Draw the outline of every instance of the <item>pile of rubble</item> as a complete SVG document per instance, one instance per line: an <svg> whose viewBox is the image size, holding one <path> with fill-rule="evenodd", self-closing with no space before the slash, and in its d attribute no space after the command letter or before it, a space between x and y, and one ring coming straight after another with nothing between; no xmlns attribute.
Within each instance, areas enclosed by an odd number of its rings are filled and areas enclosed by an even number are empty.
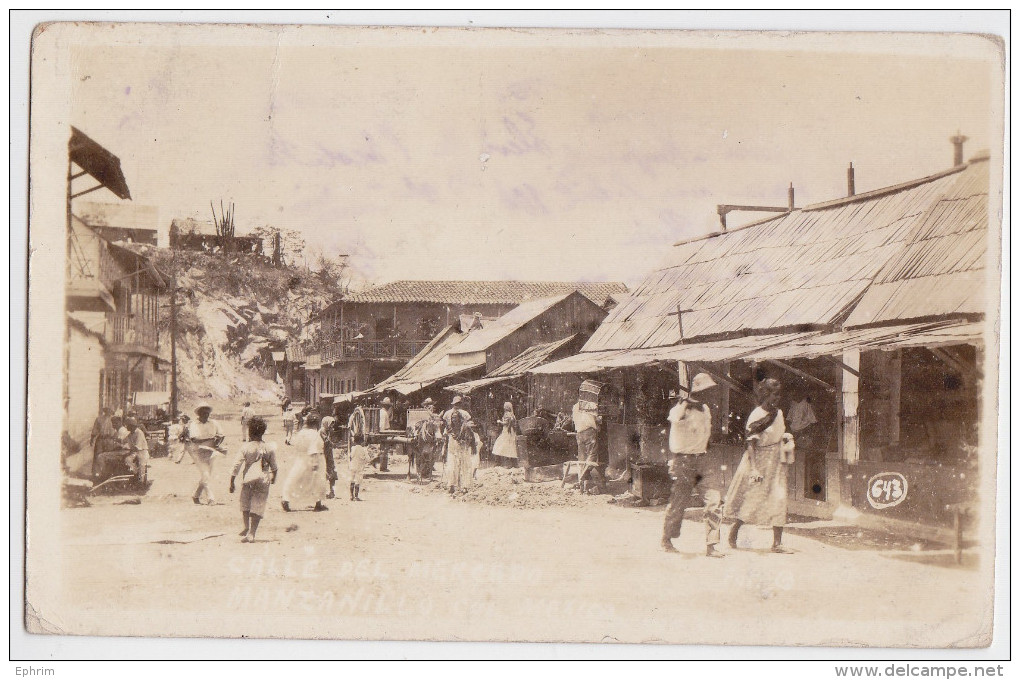
<svg viewBox="0 0 1020 680"><path fill-rule="evenodd" d="M562 488L560 482L529 483L524 480L524 470L519 468L492 467L478 470L473 485L453 495L456 500L494 506L527 509L558 507L587 507L606 504L612 496L606 495L583 495L576 489L569 486ZM412 492L449 493L437 476L430 486L412 486Z"/></svg>

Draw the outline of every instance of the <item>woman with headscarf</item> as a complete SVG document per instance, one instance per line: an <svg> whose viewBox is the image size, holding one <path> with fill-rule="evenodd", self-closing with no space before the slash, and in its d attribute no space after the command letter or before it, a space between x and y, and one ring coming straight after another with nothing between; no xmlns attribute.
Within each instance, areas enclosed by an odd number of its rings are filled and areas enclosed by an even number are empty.
<svg viewBox="0 0 1020 680"><path fill-rule="evenodd" d="M457 395L453 400L451 407L443 416L446 435L446 455L442 483L448 487L451 495L469 485L474 475L474 457L478 448L470 413L461 407L463 399Z"/></svg>
<svg viewBox="0 0 1020 680"><path fill-rule="evenodd" d="M503 429L493 445L492 453L494 457L510 459L515 463L518 458L516 439L519 429L518 425L511 402L505 402L503 416L496 422Z"/></svg>
<svg viewBox="0 0 1020 680"><path fill-rule="evenodd" d="M792 463L792 436L787 434L783 412L778 407L781 391L781 383L773 378L765 378L757 387L759 405L748 416L745 431L746 449L725 497L725 512L736 520L730 530L728 544L735 549L739 528L745 524L773 527L773 539L772 552L783 554L792 552L782 544L782 535L787 516L787 464Z"/></svg>

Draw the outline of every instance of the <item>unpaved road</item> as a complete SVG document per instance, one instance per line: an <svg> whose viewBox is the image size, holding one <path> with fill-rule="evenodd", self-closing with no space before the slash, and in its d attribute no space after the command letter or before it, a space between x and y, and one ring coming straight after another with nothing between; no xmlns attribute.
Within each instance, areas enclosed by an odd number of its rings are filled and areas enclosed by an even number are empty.
<svg viewBox="0 0 1020 680"><path fill-rule="evenodd" d="M197 507L189 499L198 475L193 465L153 459L154 486L138 505L125 496L99 497L92 507L63 510L63 600L67 608L59 626L67 632L139 635L290 637L364 639L530 640L756 644L978 645L984 619L990 620L989 589L979 569L927 564L902 551L846 550L795 534L787 537L795 555L768 554L771 531L749 529L741 549L718 561L702 557L704 529L700 522L686 522L677 557L658 551L662 509L623 508L599 501L578 507L519 509L474 504L416 490L402 478L404 460L394 461L389 478L367 477L359 504L349 501L342 481L328 512L282 512L276 485L256 544L240 544L237 498L226 493L228 465L221 463L214 476L222 505ZM236 450L239 428L234 420L225 422L230 450ZM267 438L282 442L279 422L272 422ZM281 482L291 451L281 445ZM987 565L990 555L971 556Z"/></svg>

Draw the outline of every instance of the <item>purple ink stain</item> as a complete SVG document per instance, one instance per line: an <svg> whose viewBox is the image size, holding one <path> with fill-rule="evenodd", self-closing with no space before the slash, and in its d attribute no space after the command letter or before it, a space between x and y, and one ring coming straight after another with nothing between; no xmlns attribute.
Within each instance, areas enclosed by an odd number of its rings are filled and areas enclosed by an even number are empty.
<svg viewBox="0 0 1020 680"><path fill-rule="evenodd" d="M129 86L128 85L125 89L125 95L130 95L131 91L131 87Z"/></svg>

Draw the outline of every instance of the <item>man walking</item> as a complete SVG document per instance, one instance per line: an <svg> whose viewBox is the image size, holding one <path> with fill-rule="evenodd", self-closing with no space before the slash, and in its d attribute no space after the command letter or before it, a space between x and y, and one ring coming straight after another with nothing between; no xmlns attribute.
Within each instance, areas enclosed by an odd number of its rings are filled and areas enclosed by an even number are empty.
<svg viewBox="0 0 1020 680"><path fill-rule="evenodd" d="M669 462L669 474L674 481L666 511L661 546L667 553L678 553L671 540L680 536L684 513L689 505L692 492L705 479L707 446L711 435L711 409L697 395L716 385L710 376L702 373L695 375L691 384L689 396L679 400L669 413L668 419L670 423L669 445L672 456ZM720 539L721 509L721 495L717 489L705 492L706 556L716 558L725 556L715 548Z"/></svg>
<svg viewBox="0 0 1020 680"><path fill-rule="evenodd" d="M578 480L581 493L586 494L589 489L589 478L593 481L597 492L602 494L605 490L605 483L599 467L597 444L599 423L601 418L595 410L579 400L573 407L572 414L577 443L577 457L580 467L578 475Z"/></svg>
<svg viewBox="0 0 1020 680"><path fill-rule="evenodd" d="M241 441L245 442L249 441L248 424L255 415L254 410L252 409L250 401L245 401L240 417L241 429Z"/></svg>

